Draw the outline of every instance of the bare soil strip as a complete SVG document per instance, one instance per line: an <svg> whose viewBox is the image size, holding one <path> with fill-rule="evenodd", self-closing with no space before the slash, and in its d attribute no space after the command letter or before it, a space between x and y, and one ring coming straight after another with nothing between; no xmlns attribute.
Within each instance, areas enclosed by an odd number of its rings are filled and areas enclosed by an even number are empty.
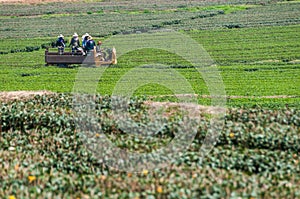
<svg viewBox="0 0 300 199"><path fill-rule="evenodd" d="M222 107L206 106L195 104L184 103L164 102L160 102L146 101L145 104L146 106L150 107L152 111L157 112L157 111L162 109L166 110L170 108L172 108L166 113L167 112L163 112L168 116L172 115L175 110L175 112L178 110L187 112L188 115L194 117L199 117L200 113L216 114L225 113L226 108Z"/></svg>
<svg viewBox="0 0 300 199"><path fill-rule="evenodd" d="M16 100L20 100L29 99L35 96L36 95L49 95L54 94L54 92L48 91L6 91L4 92L0 92L0 101L4 102ZM276 95L278 96L226 96L227 99L253 99L257 98L266 99L292 98L296 98L300 96ZM213 98L213 96L205 95L187 94L184 94L180 95L176 95L174 96L179 98L182 97L192 97L209 98ZM160 96L154 96L150 97L149 96L150 100L158 97L171 97L175 95L162 95ZM169 105L173 106L172 103L169 103Z"/></svg>
<svg viewBox="0 0 300 199"><path fill-rule="evenodd" d="M0 102L6 102L16 100L23 100L30 99L37 95L47 95L54 94L53 92L47 91L10 91L6 92L0 92Z"/></svg>
<svg viewBox="0 0 300 199"><path fill-rule="evenodd" d="M295 98L300 97L300 96L296 96L280 95L276 95L272 96L225 96L226 99L280 99L285 98L283 99L290 98ZM185 97L192 97L207 98L211 98L220 97L218 96L203 95L193 94L177 94L175 95L167 95L151 96L150 99L154 99L160 97L174 97L174 96L178 98Z"/></svg>
<svg viewBox="0 0 300 199"><path fill-rule="evenodd" d="M59 2L72 2L81 1L79 0L0 0L0 3L3 4L40 4L44 3Z"/></svg>

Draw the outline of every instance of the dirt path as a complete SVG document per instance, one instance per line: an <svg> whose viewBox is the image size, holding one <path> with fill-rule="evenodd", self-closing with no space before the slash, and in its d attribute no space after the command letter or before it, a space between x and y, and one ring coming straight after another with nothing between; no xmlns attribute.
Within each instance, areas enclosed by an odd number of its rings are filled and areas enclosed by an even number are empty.
<svg viewBox="0 0 300 199"><path fill-rule="evenodd" d="M38 4L42 3L57 2L70 2L81 1L79 0L0 0L0 3L3 4Z"/></svg>
<svg viewBox="0 0 300 199"><path fill-rule="evenodd" d="M0 92L0 102L6 102L16 100L23 100L32 98L37 95L48 95L53 94L53 92L47 91L11 91L7 92Z"/></svg>
<svg viewBox="0 0 300 199"><path fill-rule="evenodd" d="M164 114L171 115L175 110L175 112L179 110L182 111L187 111L189 116L199 117L200 113L216 114L225 113L226 109L222 107L217 107L200 105L196 104L179 103L169 102L160 102L146 101L145 104L146 106L150 107L152 111L157 112L162 109L165 110L169 110ZM170 110L167 109L171 108Z"/></svg>
<svg viewBox="0 0 300 199"><path fill-rule="evenodd" d="M292 98L296 98L300 96L293 96L283 95L265 96L228 96L230 95L226 96L226 99L258 99L256 98L265 99L273 99ZM178 94L174 96L178 98L183 97L191 97L208 98L213 98L213 96L207 95L188 94ZM172 97L175 95L161 95L159 96L151 96L150 99L154 99L158 97Z"/></svg>
<svg viewBox="0 0 300 199"><path fill-rule="evenodd" d="M49 91L6 91L4 92L0 92L0 101L9 101L17 99L19 100L26 99L30 98L36 95L47 95L54 94L53 92ZM292 96L282 95L278 95L276 96L226 96L227 99L253 99L257 98L266 99L270 99L289 98L295 98L300 96ZM212 98L212 97L208 95L204 95L198 96L200 95L187 94L183 94L185 95L174 95L177 97L193 97L208 98ZM162 96L157 96L149 97L150 100L159 97L169 97L172 95L160 95Z"/></svg>

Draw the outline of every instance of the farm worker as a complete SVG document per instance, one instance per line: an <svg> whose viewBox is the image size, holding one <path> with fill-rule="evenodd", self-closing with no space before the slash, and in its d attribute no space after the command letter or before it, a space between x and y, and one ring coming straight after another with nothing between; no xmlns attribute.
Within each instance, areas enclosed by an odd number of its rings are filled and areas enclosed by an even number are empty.
<svg viewBox="0 0 300 199"><path fill-rule="evenodd" d="M96 57L103 55L101 53L101 49L102 41L98 41L97 43L96 50L96 54L97 52Z"/></svg>
<svg viewBox="0 0 300 199"><path fill-rule="evenodd" d="M91 36L87 33L85 33L82 37L82 47L85 52L86 52L86 43L88 39L89 36Z"/></svg>
<svg viewBox="0 0 300 199"><path fill-rule="evenodd" d="M98 41L97 43L96 50L96 57L100 57L101 62L102 61L105 61L105 55L107 55L103 52L101 52L101 49L102 41Z"/></svg>
<svg viewBox="0 0 300 199"><path fill-rule="evenodd" d="M97 42L96 51L98 53L100 53L102 42L103 41L99 41Z"/></svg>
<svg viewBox="0 0 300 199"><path fill-rule="evenodd" d="M86 43L86 47L87 53L89 53L93 52L94 49L96 45L94 40L93 40L91 36L88 36L88 39Z"/></svg>
<svg viewBox="0 0 300 199"><path fill-rule="evenodd" d="M80 46L80 42L78 36L77 32L76 34L75 32L74 35L73 35L70 43L69 46L70 47L72 48L72 55L74 55L76 49L77 52L78 51L82 52L84 56L84 54L83 50Z"/></svg>
<svg viewBox="0 0 300 199"><path fill-rule="evenodd" d="M61 34L58 36L58 38L56 42L56 46L58 47L58 51L60 55L63 54L65 46L64 36Z"/></svg>

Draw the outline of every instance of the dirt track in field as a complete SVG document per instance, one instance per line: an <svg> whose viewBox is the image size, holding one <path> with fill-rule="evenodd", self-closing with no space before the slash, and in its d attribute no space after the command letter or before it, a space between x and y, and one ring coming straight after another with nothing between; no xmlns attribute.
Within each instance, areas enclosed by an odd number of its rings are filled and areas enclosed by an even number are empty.
<svg viewBox="0 0 300 199"><path fill-rule="evenodd" d="M0 3L7 4L38 4L42 3L57 2L70 2L81 1L79 0L0 0Z"/></svg>
<svg viewBox="0 0 300 199"><path fill-rule="evenodd" d="M6 102L16 100L24 100L32 98L37 95L48 95L53 94L53 92L47 91L10 91L6 92L0 92L0 102Z"/></svg>
<svg viewBox="0 0 300 199"><path fill-rule="evenodd" d="M224 98L229 99L252 99L256 98L267 99L271 99L288 98L296 98L300 96L296 96L280 95L276 95L274 96L227 96ZM188 94L177 94L174 96L179 98L184 97L188 97L186 98L192 97L209 98L214 98L213 96L207 95ZM149 98L151 99L155 98L154 99L158 97L173 97L173 95L161 95L159 96L155 96Z"/></svg>
<svg viewBox="0 0 300 199"><path fill-rule="evenodd" d="M15 100L22 100L31 98L35 96L36 95L48 95L55 94L54 92L43 90L45 91L10 91L0 92L0 102L3 101L5 102ZM291 96L283 95L279 95L277 96L226 96L227 99L248 99L259 98L270 99L289 98L295 98L300 96ZM186 95L174 95L177 97L193 97L208 98L212 98L211 96L207 95L201 95L203 96L188 94L184 94ZM152 97L152 98L161 97L166 97L170 95L163 95L161 96L156 96ZM175 105L173 104L169 104L170 106ZM151 100L151 96L150 99Z"/></svg>
<svg viewBox="0 0 300 199"><path fill-rule="evenodd" d="M156 113L162 111L160 110L165 110L162 114L167 117L173 116L172 115L172 114L178 111L184 111L184 112L188 111L188 115L191 117L199 117L200 113L217 114L223 114L226 112L226 108L222 107L207 106L196 104L177 103L171 102L157 102L153 101L149 100L151 101L145 101L144 104L148 107L149 107L151 111L149 112ZM8 91L6 92L0 92L0 103L3 102L7 103L15 100L26 101L26 100L34 98L34 96L39 95L52 95L56 93L49 91ZM265 96L265 98L290 98L295 96ZM244 96L230 96L230 98L250 98L252 97ZM210 96L203 96L204 98Z"/></svg>

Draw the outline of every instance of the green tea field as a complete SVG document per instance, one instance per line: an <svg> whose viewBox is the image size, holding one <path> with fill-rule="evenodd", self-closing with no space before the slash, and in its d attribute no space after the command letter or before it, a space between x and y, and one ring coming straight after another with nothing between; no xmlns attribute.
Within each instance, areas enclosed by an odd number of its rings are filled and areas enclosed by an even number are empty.
<svg viewBox="0 0 300 199"><path fill-rule="evenodd" d="M150 198L300 198L300 0L232 0L228 1L168 0L140 1L126 0L44 1L32 0L26 1L2 0L0 7L0 198L14 199L33 198ZM54 44L59 34L63 34L67 43L64 52L71 52L69 45L72 35L76 32L80 36L88 32L96 42L101 40L104 48L116 48L117 64L98 66L81 64L49 65L45 64L45 51L58 52Z"/></svg>

